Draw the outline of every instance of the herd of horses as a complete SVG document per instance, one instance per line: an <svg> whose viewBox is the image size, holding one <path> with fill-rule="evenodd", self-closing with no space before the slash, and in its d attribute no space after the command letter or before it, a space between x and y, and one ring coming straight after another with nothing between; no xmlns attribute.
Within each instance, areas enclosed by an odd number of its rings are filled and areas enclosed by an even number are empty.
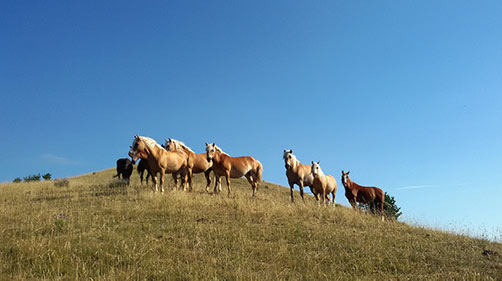
<svg viewBox="0 0 502 281"><path fill-rule="evenodd" d="M178 186L178 178L181 178L181 184L183 191L188 188L192 192L192 177L194 173L204 173L206 180L206 192L208 192L211 184L210 172L215 175L214 193L222 192L220 177L225 177L228 193L231 194L231 184L230 179L245 177L248 181L252 188L252 197L256 195L258 185L262 179L263 166L260 162L251 156L233 157L226 153L214 143L210 144L206 143L206 153L196 153L189 147L182 142L174 139L166 139L164 144L160 145L152 138L141 136L134 136L133 142L128 153L132 160L132 166L139 158L138 169L142 185L144 172L147 171L146 184L151 177L154 193L159 190L157 181L159 177L160 192L164 192L164 174L172 174L176 187ZM319 204L329 204L331 195L331 202L334 207L337 184L333 176L324 174L320 166L320 162L313 162L309 164L303 164L297 159L292 150L284 150L283 155L288 182L290 187L291 201L294 202L293 190L295 183L299 188L301 197L304 202L304 187L309 187ZM349 179L349 172L342 171L341 181L345 189L345 196L354 209L358 209L357 203L371 204L384 216L385 195L381 188L375 187L368 187L359 185ZM119 161L125 160L120 158L117 162L117 175L121 173L123 167L119 165Z"/></svg>

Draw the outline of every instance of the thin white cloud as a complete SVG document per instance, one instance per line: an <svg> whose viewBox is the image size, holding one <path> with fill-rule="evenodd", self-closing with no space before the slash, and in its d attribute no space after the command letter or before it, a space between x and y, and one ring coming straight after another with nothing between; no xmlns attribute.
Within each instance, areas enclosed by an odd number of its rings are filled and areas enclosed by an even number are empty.
<svg viewBox="0 0 502 281"><path fill-rule="evenodd" d="M452 187L457 187L469 185L466 183L459 183L461 184L457 184L439 185L426 184L424 185L417 185L398 187L394 189L397 190L409 190L426 188L430 188L445 187L445 188Z"/></svg>
<svg viewBox="0 0 502 281"><path fill-rule="evenodd" d="M53 163L51 164L68 165L76 165L77 163L76 161L59 156L53 154L47 153L41 155L41 158L48 162Z"/></svg>
<svg viewBox="0 0 502 281"><path fill-rule="evenodd" d="M408 190L415 189L428 188L436 186L437 185L415 185L411 186L407 186L401 187L396 188L396 190Z"/></svg>

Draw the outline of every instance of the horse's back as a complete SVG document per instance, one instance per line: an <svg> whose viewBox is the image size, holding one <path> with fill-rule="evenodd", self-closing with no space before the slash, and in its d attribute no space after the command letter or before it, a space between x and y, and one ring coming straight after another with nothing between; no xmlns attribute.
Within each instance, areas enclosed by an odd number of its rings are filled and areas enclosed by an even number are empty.
<svg viewBox="0 0 502 281"><path fill-rule="evenodd" d="M329 190L329 192L336 192L337 186L337 185L336 181L334 177L330 175L328 175L326 176L327 180L327 190Z"/></svg>

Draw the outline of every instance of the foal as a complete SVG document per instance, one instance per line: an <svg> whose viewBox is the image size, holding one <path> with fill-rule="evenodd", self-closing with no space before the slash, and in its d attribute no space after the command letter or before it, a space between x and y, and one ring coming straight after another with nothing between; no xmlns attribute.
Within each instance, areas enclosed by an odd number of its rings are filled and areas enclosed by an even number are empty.
<svg viewBox="0 0 502 281"><path fill-rule="evenodd" d="M316 162L312 161L312 165L311 167L312 173L314 177L313 184L313 188L316 199L320 200L318 197L320 193L323 205L327 200L329 204L329 192L332 196L332 203L335 208L335 199L337 187L336 180L330 175L325 175L320 167L320 161L316 163Z"/></svg>

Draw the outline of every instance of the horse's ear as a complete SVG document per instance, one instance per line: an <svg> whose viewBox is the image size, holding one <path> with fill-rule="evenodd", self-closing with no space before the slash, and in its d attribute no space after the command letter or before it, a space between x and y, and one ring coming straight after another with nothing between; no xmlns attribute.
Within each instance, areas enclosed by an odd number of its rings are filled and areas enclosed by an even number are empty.
<svg viewBox="0 0 502 281"><path fill-rule="evenodd" d="M293 152L291 148L289 151L289 153L292 153Z"/></svg>
<svg viewBox="0 0 502 281"><path fill-rule="evenodd" d="M311 161L312 164L314 164L314 161Z"/></svg>
<svg viewBox="0 0 502 281"><path fill-rule="evenodd" d="M213 141L212 146L215 146L215 143Z"/></svg>
<svg viewBox="0 0 502 281"><path fill-rule="evenodd" d="M318 161L317 164L320 165L320 161Z"/></svg>
<svg viewBox="0 0 502 281"><path fill-rule="evenodd" d="M209 143L205 142L205 145L208 146L208 144Z"/></svg>
<svg viewBox="0 0 502 281"><path fill-rule="evenodd" d="M347 171L347 176L350 172L351 171Z"/></svg>
<svg viewBox="0 0 502 281"><path fill-rule="evenodd" d="M284 152L287 152L287 150L284 150Z"/></svg>

